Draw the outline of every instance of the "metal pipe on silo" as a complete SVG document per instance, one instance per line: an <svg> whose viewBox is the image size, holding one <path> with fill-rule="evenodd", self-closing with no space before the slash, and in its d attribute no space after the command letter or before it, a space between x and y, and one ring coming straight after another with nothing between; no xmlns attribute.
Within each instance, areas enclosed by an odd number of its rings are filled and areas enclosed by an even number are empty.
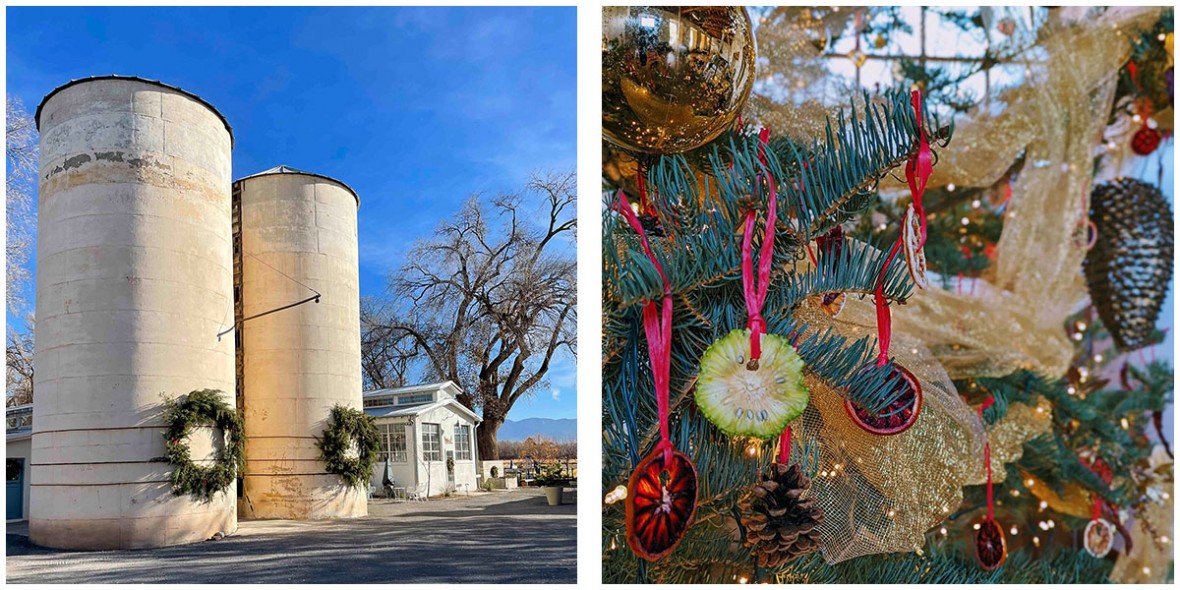
<svg viewBox="0 0 1180 590"><path fill-rule="evenodd" d="M238 249L240 285L238 301L241 399L247 435L247 466L243 484L246 500L239 504L239 518L317 519L366 516L368 490L350 487L338 476L325 471L315 439L326 427L333 405L362 408L357 221L358 197L346 184L328 177L282 166L235 181L233 189L240 230Z"/></svg>
<svg viewBox="0 0 1180 590"><path fill-rule="evenodd" d="M163 437L162 402L197 389L220 389L232 404L234 393L234 351L232 339L217 339L218 332L232 321L232 280L230 198L232 132L224 117L200 97L163 83L132 77L106 76L73 81L50 92L37 109L36 120L40 134L40 175L36 283L36 365L31 467L30 539L35 544L70 549L109 549L155 547L200 541L237 530L235 487L205 503L171 493ZM193 459L213 456L212 435L192 442Z"/></svg>

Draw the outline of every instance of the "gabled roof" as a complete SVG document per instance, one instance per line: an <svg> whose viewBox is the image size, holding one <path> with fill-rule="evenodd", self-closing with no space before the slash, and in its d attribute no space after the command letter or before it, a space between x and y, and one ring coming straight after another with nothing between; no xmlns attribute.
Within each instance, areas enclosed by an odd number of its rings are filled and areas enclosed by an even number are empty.
<svg viewBox="0 0 1180 590"><path fill-rule="evenodd" d="M389 395L397 395L418 393L433 392L440 390L446 390L453 397L463 392L453 381L447 381L392 388L387 388L368 391L363 393L363 397L367 398L384 396Z"/></svg>
<svg viewBox="0 0 1180 590"><path fill-rule="evenodd" d="M482 422L480 417L453 398L448 398L431 403L405 407L390 406L370 408L365 408L365 413L375 418L404 417L414 417L436 409L447 407L457 413L468 417L476 424Z"/></svg>
<svg viewBox="0 0 1180 590"><path fill-rule="evenodd" d="M363 398L367 399L378 397L423 393L443 392L450 395L429 403L405 407L393 406L388 406L365 408L367 414L376 418L417 416L435 409L449 407L455 412L466 416L476 423L482 422L481 418L471 410L457 401L455 397L462 392L458 385L449 380L447 381L368 391L363 393Z"/></svg>

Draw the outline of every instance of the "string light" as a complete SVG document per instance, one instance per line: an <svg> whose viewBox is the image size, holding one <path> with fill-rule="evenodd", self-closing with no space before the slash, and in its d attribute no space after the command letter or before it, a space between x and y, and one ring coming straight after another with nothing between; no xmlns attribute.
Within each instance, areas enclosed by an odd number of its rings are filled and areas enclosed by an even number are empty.
<svg viewBox="0 0 1180 590"><path fill-rule="evenodd" d="M971 206L974 208L980 208L982 203L979 199L976 199L972 201Z"/></svg>
<svg viewBox="0 0 1180 590"><path fill-rule="evenodd" d="M962 217L960 221L960 223L964 226L965 226L969 225L970 221L967 217Z"/></svg>
<svg viewBox="0 0 1180 590"><path fill-rule="evenodd" d="M940 534L945 536L946 535L948 534L947 528L943 527L941 528L940 529Z"/></svg>
<svg viewBox="0 0 1180 590"><path fill-rule="evenodd" d="M981 526L978 522L973 525L973 529L978 531L979 529L980 531Z"/></svg>
<svg viewBox="0 0 1180 590"><path fill-rule="evenodd" d="M1035 536L1032 539L1034 545L1038 547L1040 546L1040 541L1039 537Z"/></svg>
<svg viewBox="0 0 1180 590"><path fill-rule="evenodd" d="M954 192L956 189L956 185L953 183L949 183L947 186L947 191L950 192Z"/></svg>
<svg viewBox="0 0 1180 590"><path fill-rule="evenodd" d="M1018 530L1016 526L1014 525L1013 525L1010 530L1010 534L1014 536L1018 534Z"/></svg>
<svg viewBox="0 0 1180 590"><path fill-rule="evenodd" d="M613 504L619 501L626 499L627 495L627 489L624 485L619 485L606 495L604 500L607 505Z"/></svg>

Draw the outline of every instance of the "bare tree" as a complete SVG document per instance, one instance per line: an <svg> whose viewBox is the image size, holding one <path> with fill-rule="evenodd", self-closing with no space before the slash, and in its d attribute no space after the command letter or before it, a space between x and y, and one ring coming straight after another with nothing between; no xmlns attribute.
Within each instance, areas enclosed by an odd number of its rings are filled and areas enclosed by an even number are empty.
<svg viewBox="0 0 1180 590"><path fill-rule="evenodd" d="M33 403L33 345L34 341L30 317L28 331L21 332L10 328L7 333L6 346L6 406L13 406Z"/></svg>
<svg viewBox="0 0 1180 590"><path fill-rule="evenodd" d="M481 409L483 421L476 434L480 458L497 459L496 434L515 402L542 386L555 355L562 349L576 355L576 259L574 255L576 174L567 172L532 176L521 194L498 197L486 204L477 197L470 198L456 216L443 222L431 238L417 243L404 266L390 277L388 306L368 316L368 328L385 340L380 349L371 343L367 355L377 357L391 350L410 351L422 376L455 381L464 392L458 400L471 409Z"/></svg>
<svg viewBox="0 0 1180 590"><path fill-rule="evenodd" d="M370 390L404 386L416 359L421 352L415 341L403 331L393 329L384 322L388 315L385 311L387 304L369 297L363 297L361 301L360 308L362 356L361 360L363 383L366 391Z"/></svg>
<svg viewBox="0 0 1180 590"><path fill-rule="evenodd" d="M35 235L35 183L38 160L36 127L20 99L11 95L6 95L6 147L7 165L6 188L6 302L9 312L15 315L21 314L26 306L24 295L30 276L27 265L30 251Z"/></svg>
<svg viewBox="0 0 1180 590"><path fill-rule="evenodd" d="M6 405L33 403L33 317L25 297L31 274L28 267L29 254L35 239L36 224L35 209L36 178L38 161L38 141L34 122L18 97L6 95L6 291L6 307L9 318L20 317L24 320L23 332L9 322L6 337Z"/></svg>

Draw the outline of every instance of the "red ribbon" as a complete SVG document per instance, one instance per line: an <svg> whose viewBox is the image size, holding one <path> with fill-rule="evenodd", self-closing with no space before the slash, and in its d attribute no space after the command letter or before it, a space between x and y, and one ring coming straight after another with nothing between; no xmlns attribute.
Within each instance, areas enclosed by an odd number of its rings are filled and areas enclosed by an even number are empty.
<svg viewBox="0 0 1180 590"><path fill-rule="evenodd" d="M1089 469L1102 480L1105 484L1109 485L1113 478L1113 473L1109 466L1099 458L1095 457L1089 464L1085 463L1079 456L1079 461ZM1096 520L1100 518L1104 501L1099 494L1092 492L1092 520Z"/></svg>
<svg viewBox="0 0 1180 590"><path fill-rule="evenodd" d="M787 426L780 435L779 446L779 463L785 465L789 463L791 452L792 440L791 442L792 431L790 426Z"/></svg>
<svg viewBox="0 0 1180 590"><path fill-rule="evenodd" d="M774 237L777 208L775 184L772 178L768 178L768 207L764 239L761 247L757 273L755 277L752 255L752 244L756 212L753 208L747 212L742 245L742 275L743 293L746 304L751 341L751 360L759 360L761 353L761 335L766 332L766 323L761 314L767 294L773 257Z"/></svg>
<svg viewBox="0 0 1180 590"><path fill-rule="evenodd" d="M919 247L924 246L927 234L926 227L926 220L922 200L928 179L932 172L933 160L927 136L923 128L922 105L921 91L914 90L911 95L911 101L914 108L919 138L919 148L917 153L908 160L906 167L906 178L910 189L916 216L918 217L921 227L921 236Z"/></svg>
<svg viewBox="0 0 1180 590"><path fill-rule="evenodd" d="M643 309L643 320L656 393L661 439L657 446L663 453L664 465L671 465L673 446L670 440L669 429L670 368L672 309L671 287L665 272L652 251L643 227L623 192L619 191L617 209L640 238L645 252L655 267L663 283L664 293L659 309L654 301L645 302Z"/></svg>
<svg viewBox="0 0 1180 590"><path fill-rule="evenodd" d="M992 475L991 459L990 454L990 442L985 440L984 455L984 459L987 477L986 483L987 503L987 521L994 520L994 507ZM995 401L994 396L989 395L987 399L978 409L978 414L982 422L984 410L993 405Z"/></svg>
<svg viewBox="0 0 1180 590"><path fill-rule="evenodd" d="M919 247L923 247L926 239L926 220L922 203L922 199L929 177L932 172L932 154L926 134L923 127L921 92L915 89L910 97L914 109L919 138L918 151L908 161L906 167L907 182L910 187L915 213L920 223L920 236ZM891 249L879 274L874 294L874 301L876 306L879 338L879 351L877 366L883 366L888 363L888 354L891 337L891 316L887 300L884 295L884 282L889 266L902 246L904 235L903 230Z"/></svg>

